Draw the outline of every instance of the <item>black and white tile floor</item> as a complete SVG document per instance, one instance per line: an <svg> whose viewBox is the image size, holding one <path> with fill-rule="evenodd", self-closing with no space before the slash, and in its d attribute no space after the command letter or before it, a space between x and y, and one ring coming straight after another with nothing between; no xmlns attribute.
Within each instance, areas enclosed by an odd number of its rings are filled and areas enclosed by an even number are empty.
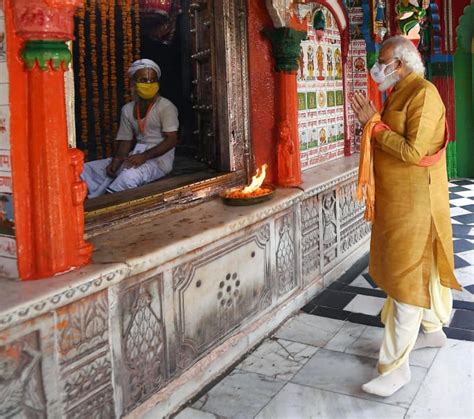
<svg viewBox="0 0 474 419"><path fill-rule="evenodd" d="M461 340L474 341L474 180L463 179L451 181L449 187L455 258L456 277L463 287L463 292L453 291L453 313L450 323L444 330L449 338ZM380 321L380 312L384 303L385 293L379 289L367 273L368 257L367 255L335 282L304 307L302 311L309 314L373 326L383 327Z"/></svg>

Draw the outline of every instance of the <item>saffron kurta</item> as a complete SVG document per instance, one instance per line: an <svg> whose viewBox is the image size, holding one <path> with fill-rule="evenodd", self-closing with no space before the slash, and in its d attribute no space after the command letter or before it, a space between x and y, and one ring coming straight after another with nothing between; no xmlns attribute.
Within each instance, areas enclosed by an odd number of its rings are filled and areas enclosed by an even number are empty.
<svg viewBox="0 0 474 419"><path fill-rule="evenodd" d="M381 118L391 129L375 133L376 144L374 152L375 190L375 219L372 230L369 272L380 288L397 301L426 308L430 307L429 285L433 254L436 260L442 285L451 288L461 289L454 275L454 260L445 153L437 163L429 167L422 167L415 165L425 156L434 154L443 146L445 135L445 108L436 87L413 72L397 84L388 99Z"/></svg>

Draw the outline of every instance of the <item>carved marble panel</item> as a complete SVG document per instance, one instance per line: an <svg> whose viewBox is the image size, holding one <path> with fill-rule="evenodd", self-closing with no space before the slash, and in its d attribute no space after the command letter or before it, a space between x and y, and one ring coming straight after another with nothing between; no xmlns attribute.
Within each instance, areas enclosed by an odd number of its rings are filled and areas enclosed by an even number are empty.
<svg viewBox="0 0 474 419"><path fill-rule="evenodd" d="M356 200L355 195L357 185L357 181L353 181L340 186L338 190L338 197L340 213L340 222L341 230L356 220L360 219L363 214L365 207L364 203Z"/></svg>
<svg viewBox="0 0 474 419"><path fill-rule="evenodd" d="M359 218L359 220L348 227L348 228L341 232L341 242L340 246L341 254L343 254L350 250L362 240L370 234L371 228L370 224L366 222L363 218Z"/></svg>
<svg viewBox="0 0 474 419"><path fill-rule="evenodd" d="M0 347L0 417L5 418L46 418L47 414L46 403L46 399L41 368L41 363L42 355L40 347L39 332L34 331L10 342L6 345Z"/></svg>
<svg viewBox="0 0 474 419"><path fill-rule="evenodd" d="M57 382L58 373L55 361L55 336L53 315L48 314L18 325L0 333L0 418L35 418L60 417L59 394Z"/></svg>
<svg viewBox="0 0 474 419"><path fill-rule="evenodd" d="M108 342L108 308L107 293L103 291L63 307L57 310L57 315L56 328L58 332L58 350L61 364L66 364L75 363L86 354L97 351L107 346Z"/></svg>
<svg viewBox="0 0 474 419"><path fill-rule="evenodd" d="M178 369L184 369L208 350L221 341L244 320L271 305L270 272L270 226L266 224L257 229L251 230L233 240L229 240L221 246L217 246L178 266L173 269L173 281L178 353L177 358Z"/></svg>
<svg viewBox="0 0 474 419"><path fill-rule="evenodd" d="M68 418L81 417L114 417L113 406L113 394L111 385L112 377L112 370L108 337L108 300L106 290L102 292L89 296L57 310L56 325L60 368L63 415ZM98 394L108 394L110 397L103 397L100 404L96 402ZM105 416L104 412L111 412Z"/></svg>
<svg viewBox="0 0 474 419"><path fill-rule="evenodd" d="M313 278L319 273L320 261L320 213L319 215L320 208L318 196L316 195L304 200L301 205L302 229L302 268L303 278L305 283Z"/></svg>
<svg viewBox="0 0 474 419"><path fill-rule="evenodd" d="M338 215L336 197L336 190L332 190L319 196L321 204L322 218L321 235L320 242L322 254L322 265L325 266L329 265L339 256L337 250L338 226Z"/></svg>
<svg viewBox="0 0 474 419"><path fill-rule="evenodd" d="M86 401L67 413L67 418L80 419L84 418L91 419L107 419L116 417L114 410L113 397L113 392L111 387L106 387L89 397Z"/></svg>
<svg viewBox="0 0 474 419"><path fill-rule="evenodd" d="M295 216L294 212L292 211L275 220L276 239L277 243L276 256L276 273L278 288L278 295L281 296L286 294L294 289L297 285L296 257L295 238L296 229Z"/></svg>
<svg viewBox="0 0 474 419"><path fill-rule="evenodd" d="M117 296L118 320L120 327L120 349L116 361L120 366L120 380L123 405L123 412L128 412L141 403L163 386L167 379L165 355L166 351L166 336L162 308L162 273L148 279L134 278L121 287Z"/></svg>

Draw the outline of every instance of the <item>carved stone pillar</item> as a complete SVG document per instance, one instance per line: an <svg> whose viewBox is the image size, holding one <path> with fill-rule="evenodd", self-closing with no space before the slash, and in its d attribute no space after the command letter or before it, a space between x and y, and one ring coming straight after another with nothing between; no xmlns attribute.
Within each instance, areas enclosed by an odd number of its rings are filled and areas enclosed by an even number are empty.
<svg viewBox="0 0 474 419"><path fill-rule="evenodd" d="M23 237L17 237L20 274L21 279L35 279L47 277L87 264L91 257L92 246L84 241L83 203L86 193L85 185L79 178L84 156L79 150L68 150L67 124L64 85L64 74L71 60L71 54L65 42L73 38L73 17L76 7L82 6L82 0L11 0L15 33L26 42L21 53L27 75L27 102L25 120L28 131L26 154L21 157L27 161L28 173L13 173L13 176L22 176L22 182L28 183L29 196L23 198L30 203L29 208L17 222L30 226Z"/></svg>
<svg viewBox="0 0 474 419"><path fill-rule="evenodd" d="M264 33L271 41L273 54L276 62L275 69L278 74L278 84L279 92L277 100L279 104L278 145L278 178L277 185L285 187L293 187L302 184L298 128L297 72L298 68L298 58L300 54L300 44L307 36L306 32L286 27L267 29Z"/></svg>

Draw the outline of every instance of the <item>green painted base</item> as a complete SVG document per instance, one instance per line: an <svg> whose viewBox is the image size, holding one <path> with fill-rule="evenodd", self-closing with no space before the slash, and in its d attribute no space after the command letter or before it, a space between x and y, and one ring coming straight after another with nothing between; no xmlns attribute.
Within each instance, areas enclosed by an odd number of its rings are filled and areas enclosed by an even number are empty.
<svg viewBox="0 0 474 419"><path fill-rule="evenodd" d="M278 72L292 72L297 71L299 66L298 61L300 54L300 44L302 40L306 39L307 33L303 31L298 31L294 29L283 27L285 28L272 28L263 30L263 34L271 41L273 54L276 61L275 70Z"/></svg>

